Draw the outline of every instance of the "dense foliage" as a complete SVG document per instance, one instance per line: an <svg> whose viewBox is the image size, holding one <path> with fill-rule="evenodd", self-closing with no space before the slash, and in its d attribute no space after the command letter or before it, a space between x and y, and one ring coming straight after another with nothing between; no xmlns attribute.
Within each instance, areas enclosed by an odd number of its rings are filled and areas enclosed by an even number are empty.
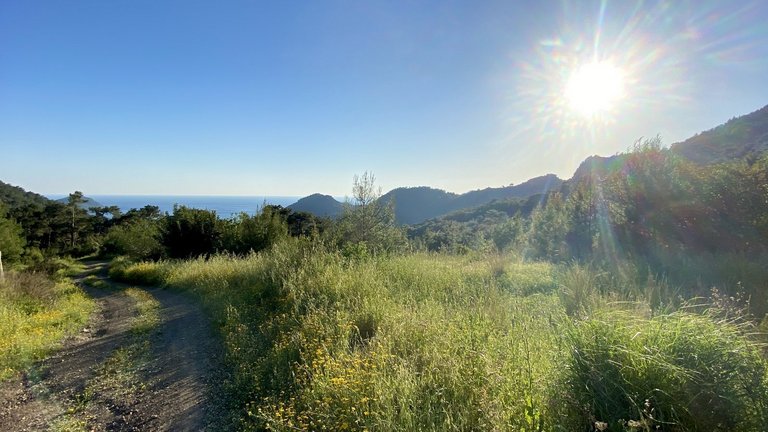
<svg viewBox="0 0 768 432"><path fill-rule="evenodd" d="M749 256L746 261L760 261L768 248L768 155L758 159L738 160L704 167L694 164L663 148L658 139L640 141L627 154L615 159L610 166L598 166L592 173L586 170L566 184L561 191L522 202L505 202L504 212L497 209L501 203L481 207L473 212L461 212L411 228L409 234L414 243L430 250L517 250L529 259L593 262L615 272L619 263L632 262L647 267L656 275L664 274L686 284L691 291L697 283L696 277L684 281L685 261L717 261L712 255L732 254ZM764 297L760 292L764 286L750 286L750 295ZM705 291L711 287L697 286ZM704 293L689 291L690 295Z"/></svg>
<svg viewBox="0 0 768 432"><path fill-rule="evenodd" d="M328 229L329 221L303 212L297 212L278 206L266 206L255 215L242 214L230 219L221 219L212 211L177 206L171 214L162 214L157 206L148 206L123 212L115 206L86 207L90 201L79 191L70 194L65 203L49 200L39 195L25 192L20 188L0 183L0 250L6 263L33 267L45 259L62 255L78 256L95 255L125 255L135 259L157 259L165 257L184 258L223 252L242 254L265 249L283 236L307 236L318 235Z"/></svg>

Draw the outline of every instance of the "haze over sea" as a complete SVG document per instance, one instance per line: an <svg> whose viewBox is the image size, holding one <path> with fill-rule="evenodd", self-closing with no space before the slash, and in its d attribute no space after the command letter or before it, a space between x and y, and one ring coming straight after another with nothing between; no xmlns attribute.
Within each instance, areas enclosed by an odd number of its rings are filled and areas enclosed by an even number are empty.
<svg viewBox="0 0 768 432"><path fill-rule="evenodd" d="M243 212L253 215L266 204L280 205L285 207L298 201L301 197L291 196L216 196L194 195L85 195L103 206L117 206L124 212L134 208L141 208L147 205L158 206L162 212L172 213L174 205L182 205L192 208L214 210L219 217L228 218ZM51 194L46 196L51 199L58 199L68 197L63 194Z"/></svg>

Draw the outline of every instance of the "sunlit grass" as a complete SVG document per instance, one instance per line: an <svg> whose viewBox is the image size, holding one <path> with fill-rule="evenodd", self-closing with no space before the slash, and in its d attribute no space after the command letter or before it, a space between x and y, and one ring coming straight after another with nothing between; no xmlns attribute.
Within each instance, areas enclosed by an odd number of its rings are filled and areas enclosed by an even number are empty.
<svg viewBox="0 0 768 432"><path fill-rule="evenodd" d="M553 381L556 368L557 332L552 330L564 316L556 295L512 296L511 289L537 293L542 285L552 284L552 265L505 263L513 274L502 281L485 259L425 254L350 262L331 252L287 242L268 254L252 255L244 259L222 256L185 262L144 263L123 273L142 280L153 280L161 273L169 286L190 289L199 294L220 322L235 376L232 386L241 403L247 402L244 421L253 427L322 429L443 430L447 427L492 429L505 424L532 427L544 418L548 384ZM524 267L521 278L513 275Z"/></svg>
<svg viewBox="0 0 768 432"><path fill-rule="evenodd" d="M6 282L0 285L0 379L5 379L28 367L35 361L40 359L57 347L65 336L77 333L86 323L95 306L94 301L88 297L70 281L52 282L42 275L19 273L6 274Z"/></svg>
<svg viewBox="0 0 768 432"><path fill-rule="evenodd" d="M135 333L141 334L150 331L158 326L160 322L160 303L156 298L146 291L135 287L131 287L124 290L125 295L134 300L137 314L132 321L131 326L131 330Z"/></svg>
<svg viewBox="0 0 768 432"><path fill-rule="evenodd" d="M109 283L105 281L105 280L94 275L89 275L83 279L83 283L88 286L96 288L100 288L102 289L109 288Z"/></svg>
<svg viewBox="0 0 768 432"><path fill-rule="evenodd" d="M574 264L525 263L513 256L417 254L349 259L314 242L291 240L277 244L271 251L245 257L215 256L208 259L117 265L112 274L142 281L162 281L166 286L195 292L219 324L232 376L227 388L246 430L428 430L590 430L597 419L612 422L610 430L632 430L630 421L643 422L643 400L634 405L618 401L607 410L597 410L605 394L591 392L594 373L610 370L602 363L627 356L618 369L631 375L606 375L604 384L632 397L652 400L654 413L722 409L722 424L739 425L742 430L760 430L752 420L734 423L727 420L748 415L764 421L768 395L762 393L728 404L694 404L692 398L663 399L642 389L683 395L675 386L687 386L685 395L713 389L696 376L720 379L715 397L734 397L742 379L765 380L765 364L744 328L718 321L716 315L687 312L663 314L651 307L650 296L668 295L655 278L643 278L636 268L617 275ZM669 430L694 430L683 424L689 417L667 415ZM716 363L750 373L741 377L734 374L713 375ZM600 334L612 334L603 344ZM687 348L693 357L680 357ZM733 357L735 348L746 354ZM665 373L680 375L662 379ZM709 430L725 430L716 424ZM625 423L617 429L621 415Z"/></svg>

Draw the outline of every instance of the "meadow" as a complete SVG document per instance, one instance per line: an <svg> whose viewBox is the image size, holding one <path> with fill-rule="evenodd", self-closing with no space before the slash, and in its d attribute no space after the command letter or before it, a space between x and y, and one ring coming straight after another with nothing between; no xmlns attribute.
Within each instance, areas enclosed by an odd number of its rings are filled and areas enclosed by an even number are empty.
<svg viewBox="0 0 768 432"><path fill-rule="evenodd" d="M450 430L571 431L582 430L637 431L764 430L768 415L768 377L757 326L737 299L726 296L683 299L666 278L651 276L629 265L620 272L605 272L585 264L524 261L514 254L452 254L421 252L348 257L318 240L286 238L264 251L240 257L223 254L206 258L133 263L121 258L112 263L111 276L135 283L156 284L197 294L215 321L226 346L230 407L242 430L313 430L446 431Z"/></svg>

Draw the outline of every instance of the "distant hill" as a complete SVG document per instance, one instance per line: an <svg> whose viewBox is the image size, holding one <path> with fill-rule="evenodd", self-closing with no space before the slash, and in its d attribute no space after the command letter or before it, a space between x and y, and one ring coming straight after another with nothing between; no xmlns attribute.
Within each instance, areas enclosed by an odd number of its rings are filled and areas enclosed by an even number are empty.
<svg viewBox="0 0 768 432"><path fill-rule="evenodd" d="M582 179L588 176L595 176L599 178L604 178L608 173L620 169L625 159L625 155L617 155L605 157L594 155L587 158L582 162L574 173L573 177L568 182L573 182Z"/></svg>
<svg viewBox="0 0 768 432"><path fill-rule="evenodd" d="M752 156L758 156L768 151L768 105L749 114L734 118L723 124L707 131L698 134L682 142L672 144L671 150L696 163L707 164L715 163Z"/></svg>
<svg viewBox="0 0 768 432"><path fill-rule="evenodd" d="M521 184L497 188L488 188L480 190L471 191L464 194L456 194L428 187L397 188L384 195L380 198L384 203L394 199L396 220L401 224L417 224L458 210L467 209L487 204L495 200L507 200L515 198L525 198L538 194L542 194L552 190L558 190L564 182L552 173L544 176L534 178Z"/></svg>
<svg viewBox="0 0 768 432"><path fill-rule="evenodd" d="M307 212L322 217L329 217L333 218L338 217L341 213L344 205L331 196L317 193L303 198L295 203L286 207L296 212Z"/></svg>
<svg viewBox="0 0 768 432"><path fill-rule="evenodd" d="M734 118L725 123L707 131L698 134L684 141L672 144L668 150L697 164L705 165L761 155L768 152L768 106L761 109L746 115ZM575 172L570 182L581 179L589 175L604 177L609 173L622 168L626 155L621 154L607 157L597 156L590 156L582 162Z"/></svg>
<svg viewBox="0 0 768 432"><path fill-rule="evenodd" d="M51 201L49 199L41 195L31 192L29 192L20 187L11 185L0 181L0 200L8 209L16 208L31 204L43 206Z"/></svg>
<svg viewBox="0 0 768 432"><path fill-rule="evenodd" d="M80 208L86 210L90 209L92 207L103 207L103 205L97 201L92 198L87 197L83 197L84 201L77 206ZM63 204L67 204L69 199L68 197L63 197L55 201Z"/></svg>

